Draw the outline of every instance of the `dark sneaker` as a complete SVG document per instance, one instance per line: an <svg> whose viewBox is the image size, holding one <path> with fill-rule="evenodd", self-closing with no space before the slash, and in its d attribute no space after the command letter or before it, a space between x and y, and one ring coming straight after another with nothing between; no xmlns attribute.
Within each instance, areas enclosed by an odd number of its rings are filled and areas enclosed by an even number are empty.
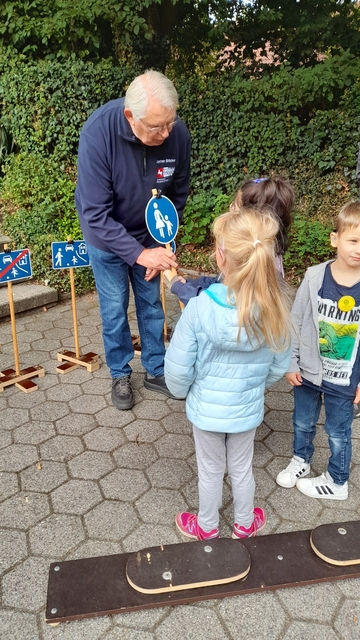
<svg viewBox="0 0 360 640"><path fill-rule="evenodd" d="M164 375L155 377L151 377L148 373L145 374L144 387L147 389L152 391L161 393L171 398L176 398L171 393L167 387L166 384Z"/></svg>
<svg viewBox="0 0 360 640"><path fill-rule="evenodd" d="M128 410L132 408L134 404L134 400L133 393L130 380L130 376L125 377L113 379L112 386L112 391L111 395L112 401L115 407L120 410Z"/></svg>

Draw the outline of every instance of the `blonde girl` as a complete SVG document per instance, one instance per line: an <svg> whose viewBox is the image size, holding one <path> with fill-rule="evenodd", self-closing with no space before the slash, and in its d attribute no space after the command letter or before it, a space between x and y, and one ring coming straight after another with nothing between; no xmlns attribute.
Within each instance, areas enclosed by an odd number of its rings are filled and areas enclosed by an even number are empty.
<svg viewBox="0 0 360 640"><path fill-rule="evenodd" d="M252 468L255 431L264 417L264 389L280 379L287 370L290 359L290 335L289 306L283 283L275 267L276 237L279 230L278 222L269 212L249 209L226 212L215 221L213 230L215 239L217 265L223 275L223 281L212 285L188 303L177 325L165 357L165 372L166 384L175 397L186 398L186 411L193 428L198 469L199 511L197 515L185 512L176 515L176 525L185 536L199 540L216 538L219 534L219 509L222 503L222 486L226 465L231 482L234 506L233 538L253 536L266 525L266 514L262 508L253 506L255 485Z"/></svg>

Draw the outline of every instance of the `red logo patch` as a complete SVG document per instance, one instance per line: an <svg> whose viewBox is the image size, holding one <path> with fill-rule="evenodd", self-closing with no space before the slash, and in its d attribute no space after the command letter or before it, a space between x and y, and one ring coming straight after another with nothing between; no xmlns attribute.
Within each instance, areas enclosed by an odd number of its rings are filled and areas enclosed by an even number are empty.
<svg viewBox="0 0 360 640"><path fill-rule="evenodd" d="M157 171L157 178L163 178L163 168L158 168Z"/></svg>

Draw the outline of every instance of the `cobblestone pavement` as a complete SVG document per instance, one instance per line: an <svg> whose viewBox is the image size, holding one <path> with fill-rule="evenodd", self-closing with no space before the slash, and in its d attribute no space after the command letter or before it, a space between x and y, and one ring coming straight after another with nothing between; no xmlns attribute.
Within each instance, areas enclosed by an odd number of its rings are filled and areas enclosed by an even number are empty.
<svg viewBox="0 0 360 640"><path fill-rule="evenodd" d="M80 369L62 376L55 372L57 351L66 348L73 349L71 304L67 301L47 310L37 310L17 316L17 328L21 366L44 365L47 374L39 380L39 391L27 394L12 386L0 394L0 557L1 592L0 635L3 640L119 640L232 639L297 640L304 638L354 640L360 638L360 579L355 579L235 597L176 607L169 607L48 626L44 617L49 562L134 551L147 546L184 541L175 529L174 516L178 510L197 508L197 482L193 440L183 401L175 401L143 388L143 370L138 357L133 362L136 403L132 411L119 412L111 405L109 373L105 363L94 374ZM265 420L257 432L254 461L256 484L256 503L267 509L268 523L262 534L308 529L323 523L360 519L360 419L354 422L353 458L349 499L343 502L310 500L295 489L287 490L276 486L275 476L288 463L292 441L291 424L292 392L283 380L267 393ZM79 338L83 352L94 351L104 357L96 293L78 298ZM0 369L14 365L10 323L5 319L0 325ZM317 475L324 470L328 454L327 440L319 427L313 469ZM221 535L230 537L232 520L230 487L224 482L224 507L221 512ZM180 311L176 300L168 294L168 313L171 325ZM133 303L130 312L132 331L137 332Z"/></svg>

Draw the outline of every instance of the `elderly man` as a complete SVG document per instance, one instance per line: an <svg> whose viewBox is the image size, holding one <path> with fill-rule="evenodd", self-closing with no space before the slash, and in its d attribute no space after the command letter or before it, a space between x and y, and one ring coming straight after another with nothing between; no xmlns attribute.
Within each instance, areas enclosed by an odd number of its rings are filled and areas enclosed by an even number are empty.
<svg viewBox="0 0 360 640"><path fill-rule="evenodd" d="M131 372L130 362L134 354L127 314L129 298L129 278L134 294L141 344L141 360L146 371L144 387L171 396L164 379L164 350L163 332L164 316L160 300L159 271L177 266L174 254L156 244L148 232L145 221L145 209L154 188L170 197L181 217L189 191L190 137L186 126L176 115L178 100L176 89L168 78L155 71L148 71L131 82L124 98L111 101L96 110L85 123L80 136L78 160L78 180L75 197L79 218L91 261L99 297L105 353L112 379L112 402L120 410L132 409L134 401L130 378Z"/></svg>

